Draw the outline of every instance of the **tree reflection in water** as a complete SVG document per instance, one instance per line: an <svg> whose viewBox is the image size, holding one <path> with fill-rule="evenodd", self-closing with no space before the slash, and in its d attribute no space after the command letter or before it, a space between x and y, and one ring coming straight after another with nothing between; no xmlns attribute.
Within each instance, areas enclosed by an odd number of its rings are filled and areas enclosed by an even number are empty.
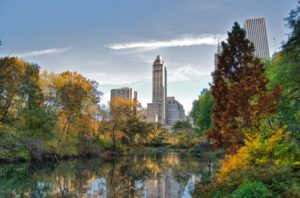
<svg viewBox="0 0 300 198"><path fill-rule="evenodd" d="M98 160L75 160L62 162L54 167L34 168L27 164L15 165L6 165L0 167L0 197L97 197L120 198L124 197L128 198L139 197L153 198L182 197L190 197L191 192L194 188L194 184L199 181L205 182L211 178L213 170L214 164L210 159L198 159L186 155L174 153L159 153L157 154L143 154L125 157L114 161L105 162Z"/></svg>

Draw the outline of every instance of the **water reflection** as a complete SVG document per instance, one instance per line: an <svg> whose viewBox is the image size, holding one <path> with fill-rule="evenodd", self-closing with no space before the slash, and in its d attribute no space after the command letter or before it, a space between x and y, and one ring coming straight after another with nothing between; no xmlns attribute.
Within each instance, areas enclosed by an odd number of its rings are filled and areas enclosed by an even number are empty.
<svg viewBox="0 0 300 198"><path fill-rule="evenodd" d="M8 165L0 167L0 197L97 197L120 198L124 197L129 198L137 197L154 198L164 198L191 197L191 193L196 182L209 180L213 171L213 162L209 159L198 159L185 155L173 153L161 153L157 154L147 154L124 157L116 161L104 162L97 160L75 160L63 162L53 167L49 166L45 168L33 168L26 164L16 166Z"/></svg>

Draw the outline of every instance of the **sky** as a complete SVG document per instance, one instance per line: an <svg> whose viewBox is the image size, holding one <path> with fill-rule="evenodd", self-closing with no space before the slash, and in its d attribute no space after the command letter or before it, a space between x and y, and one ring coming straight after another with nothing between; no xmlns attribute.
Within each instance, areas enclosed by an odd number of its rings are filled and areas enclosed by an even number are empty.
<svg viewBox="0 0 300 198"><path fill-rule="evenodd" d="M286 40L289 29L286 28L284 19L292 8L296 7L297 0L157 0L125 0L121 1L103 0L43 0L0 0L0 39L2 43L0 47L0 56L18 56L23 58L27 61L39 64L42 70L47 70L52 72L75 71L80 73L88 78L99 82L99 90L104 93L101 103L107 103L110 97L110 89L128 86L138 91L138 99L144 107L151 102L151 90L152 64L158 54L164 59L168 73L168 96L175 96L177 100L183 104L187 113L191 109L193 100L197 98L203 88L208 88L214 66L214 54L217 49L217 42L225 39L235 21L239 22L242 27L244 22L247 18L264 17L266 21L268 40L271 54L279 50L281 43Z"/></svg>

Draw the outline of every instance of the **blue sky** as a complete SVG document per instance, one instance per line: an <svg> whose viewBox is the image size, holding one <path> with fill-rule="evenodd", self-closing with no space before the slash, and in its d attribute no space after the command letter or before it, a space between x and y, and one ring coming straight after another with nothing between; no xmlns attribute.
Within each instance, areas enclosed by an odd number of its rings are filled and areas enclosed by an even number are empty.
<svg viewBox="0 0 300 198"><path fill-rule="evenodd" d="M210 74L213 70L214 56L217 46L217 41L223 38L237 20L242 26L246 18L265 17L270 50L272 54L287 37L288 30L284 25L283 18L287 16L290 9L296 6L297 0L158 0L125 0L121 1L101 0L44 0L0 0L0 38L2 42L0 49L0 56L12 55L19 56L30 62L38 63L42 68L50 71L59 72L67 70L79 72L91 79L97 80L100 84L99 89L105 93L103 100L104 104L109 99L110 89L125 86L134 87L138 92L138 97L144 106L151 101L151 74L152 64L157 54L161 55L165 61L168 72L168 95L176 97L185 107L187 112L191 109L192 101L196 99L202 89L208 87L211 80ZM276 37L276 45L272 39Z"/></svg>

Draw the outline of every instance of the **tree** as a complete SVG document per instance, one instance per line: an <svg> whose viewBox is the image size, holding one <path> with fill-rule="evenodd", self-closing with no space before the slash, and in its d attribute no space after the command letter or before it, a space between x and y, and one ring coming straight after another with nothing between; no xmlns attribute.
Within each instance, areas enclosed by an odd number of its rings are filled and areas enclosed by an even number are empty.
<svg viewBox="0 0 300 198"><path fill-rule="evenodd" d="M5 57L0 59L0 113L1 111L0 120L1 122L6 123L11 119L15 118L17 111L22 108L22 104L23 104L25 100L26 90L25 85L26 87L25 81L27 70L31 66L21 59L14 57Z"/></svg>
<svg viewBox="0 0 300 198"><path fill-rule="evenodd" d="M276 85L280 85L283 91L281 99L279 105L279 120L287 125L291 131L295 132L300 130L300 68L300 4L300 0L297 8L290 11L289 17L285 19L287 22L287 26L292 30L290 34L287 42L283 46L282 50L276 54L271 62L267 66L267 72L270 79L269 87L275 87Z"/></svg>
<svg viewBox="0 0 300 198"><path fill-rule="evenodd" d="M133 117L135 113L135 110L137 106L137 103L138 102L123 98L115 98L110 101L110 115L108 123L108 131L110 135L112 141L112 145L113 151L117 151L117 141L121 139L122 138L129 138L128 134L126 134L126 132L131 131L127 130L128 125L127 124L130 118L134 118Z"/></svg>
<svg viewBox="0 0 300 198"><path fill-rule="evenodd" d="M213 105L213 99L211 91L207 91L204 95L200 96L199 99L198 110L196 116L196 124L200 131L200 132L204 132L211 127L212 123L212 119L211 117Z"/></svg>
<svg viewBox="0 0 300 198"><path fill-rule="evenodd" d="M21 59L5 57L5 58L0 59L0 88L1 92L0 97L0 102L2 117L1 121L9 124L7 125L10 129L10 132L6 134L3 133L4 139L10 137L11 142L15 142L15 148L25 148L28 152L32 160L42 160L47 141L51 140L53 136L54 123L54 114L45 107L44 102L43 94L39 84L39 65L28 63ZM16 134L13 136L10 134Z"/></svg>
<svg viewBox="0 0 300 198"><path fill-rule="evenodd" d="M192 104L192 109L190 113L189 112L189 116L192 120L195 125L197 122L197 117L198 111L199 107L198 109L199 104L199 100L194 100Z"/></svg>
<svg viewBox="0 0 300 198"><path fill-rule="evenodd" d="M69 71L58 74L44 72L41 75L40 83L44 97L45 105L55 113L56 123L55 129L57 133L58 141L59 141L56 146L58 153L62 156L93 154L95 153L94 144L99 144L100 139L99 134L99 122L96 115L99 115L100 108L97 102L97 88L98 84L75 72L70 72Z"/></svg>
<svg viewBox="0 0 300 198"><path fill-rule="evenodd" d="M293 55L297 55L298 57L298 59L300 55L296 53L299 52L300 40L299 35L300 37L300 1L298 1L298 4L296 8L291 10L288 17L284 19L287 21L287 26L292 30L290 34L287 42L284 46L284 49L288 51L290 50L294 52Z"/></svg>
<svg viewBox="0 0 300 198"><path fill-rule="evenodd" d="M222 52L218 57L218 62L216 70L213 73L213 82L211 86L213 98L214 98L214 107L212 112L213 128L209 131L207 136L210 141L211 139L216 147L224 146L230 148L232 152L236 151L238 147L244 143L244 131L253 128L258 129L261 120L267 118L270 113L276 112L277 101L280 96L280 90L277 86L273 91L268 91L266 86L269 80L265 77L263 65L257 57L254 57L254 46L245 36L245 31L235 21L232 31L228 33L227 42L221 42Z"/></svg>
<svg viewBox="0 0 300 198"><path fill-rule="evenodd" d="M172 127L173 130L190 129L192 128L192 127L189 121L185 120L179 120L175 122Z"/></svg>
<svg viewBox="0 0 300 198"><path fill-rule="evenodd" d="M212 119L211 117L213 105L213 99L212 95L211 90L210 90L201 95L198 100L194 100L192 110L190 113L191 118L192 118L195 125L198 129L200 133L203 133L212 126Z"/></svg>
<svg viewBox="0 0 300 198"><path fill-rule="evenodd" d="M78 126L78 118L92 118L94 111L97 107L95 91L97 89L97 85L83 76L75 72L71 72L67 71L57 75L51 74L43 74L43 80L42 84L44 85L44 94L46 91L47 104L55 110L57 114L57 128L61 133L62 137L63 136L70 132L71 123ZM81 132L73 127L73 132L77 133Z"/></svg>

